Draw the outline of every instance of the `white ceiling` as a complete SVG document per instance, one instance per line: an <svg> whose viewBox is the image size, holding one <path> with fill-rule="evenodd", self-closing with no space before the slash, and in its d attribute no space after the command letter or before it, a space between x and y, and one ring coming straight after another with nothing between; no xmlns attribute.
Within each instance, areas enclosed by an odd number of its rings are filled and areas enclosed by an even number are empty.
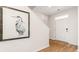
<svg viewBox="0 0 79 59"><path fill-rule="evenodd" d="M55 14L64 10L75 7L76 6L50 6L52 7L44 6L29 6L31 9L37 12L38 12L42 13L46 15L50 15Z"/></svg>

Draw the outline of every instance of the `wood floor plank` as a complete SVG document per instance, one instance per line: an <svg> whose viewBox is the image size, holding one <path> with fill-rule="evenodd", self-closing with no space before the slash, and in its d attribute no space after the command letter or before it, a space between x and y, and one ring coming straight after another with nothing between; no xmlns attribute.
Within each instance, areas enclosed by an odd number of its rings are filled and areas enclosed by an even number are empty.
<svg viewBox="0 0 79 59"><path fill-rule="evenodd" d="M49 44L50 46L44 49L43 49L40 51L38 52L75 52L77 50L77 46L75 45L69 44L69 43L57 40L49 40Z"/></svg>

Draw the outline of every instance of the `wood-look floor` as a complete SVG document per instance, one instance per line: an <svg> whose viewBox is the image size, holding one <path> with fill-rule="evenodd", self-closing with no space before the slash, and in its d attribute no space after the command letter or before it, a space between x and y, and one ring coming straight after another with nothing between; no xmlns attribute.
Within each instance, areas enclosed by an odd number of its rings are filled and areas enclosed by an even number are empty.
<svg viewBox="0 0 79 59"><path fill-rule="evenodd" d="M40 51L38 52L73 52L77 51L77 46L70 44L66 42L55 40L49 40L49 43L50 47L43 49Z"/></svg>

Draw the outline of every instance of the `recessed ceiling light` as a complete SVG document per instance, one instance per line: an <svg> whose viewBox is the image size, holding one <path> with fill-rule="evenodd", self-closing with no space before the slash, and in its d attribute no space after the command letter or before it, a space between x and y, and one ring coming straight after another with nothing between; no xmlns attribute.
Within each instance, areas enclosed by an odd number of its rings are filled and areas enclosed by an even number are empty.
<svg viewBox="0 0 79 59"><path fill-rule="evenodd" d="M60 9L57 9L57 11L60 11Z"/></svg>

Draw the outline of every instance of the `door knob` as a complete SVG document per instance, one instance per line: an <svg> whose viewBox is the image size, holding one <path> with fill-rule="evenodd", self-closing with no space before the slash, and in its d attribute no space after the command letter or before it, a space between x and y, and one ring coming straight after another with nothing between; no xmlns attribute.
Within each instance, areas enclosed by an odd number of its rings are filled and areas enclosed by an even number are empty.
<svg viewBox="0 0 79 59"><path fill-rule="evenodd" d="M66 28L66 32L68 32L68 28Z"/></svg>

